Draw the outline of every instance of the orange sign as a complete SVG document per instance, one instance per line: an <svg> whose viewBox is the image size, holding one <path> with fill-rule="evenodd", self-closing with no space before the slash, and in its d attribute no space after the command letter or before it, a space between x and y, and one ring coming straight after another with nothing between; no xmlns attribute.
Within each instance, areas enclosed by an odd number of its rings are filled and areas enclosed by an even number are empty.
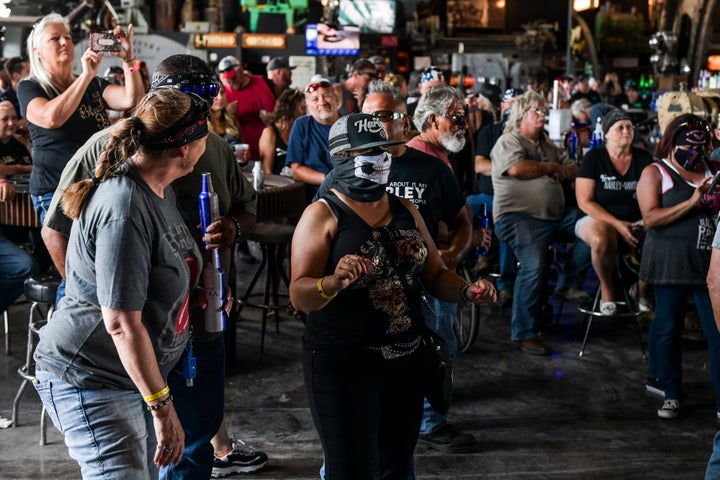
<svg viewBox="0 0 720 480"><path fill-rule="evenodd" d="M195 48L238 48L237 33L212 32L214 33L198 33L194 35L194 44Z"/></svg>
<svg viewBox="0 0 720 480"><path fill-rule="evenodd" d="M287 44L285 34L254 34L250 33L248 34L244 34L242 38L242 47L250 49L285 49Z"/></svg>

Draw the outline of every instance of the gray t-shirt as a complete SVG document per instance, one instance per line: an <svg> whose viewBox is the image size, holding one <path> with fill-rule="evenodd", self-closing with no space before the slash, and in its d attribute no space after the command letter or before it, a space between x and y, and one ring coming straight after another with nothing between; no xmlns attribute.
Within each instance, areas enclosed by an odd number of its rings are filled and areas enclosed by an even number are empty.
<svg viewBox="0 0 720 480"><path fill-rule="evenodd" d="M530 160L538 162L555 162L564 166L572 163L566 152L544 141L542 137L540 141L534 141L516 132L502 134L491 151L492 169L492 178L494 190L493 217L497 222L505 213L523 213L539 219L556 220L562 218L565 205L565 199L561 183L545 175L531 180L521 180L508 175L507 171L514 165L523 160Z"/></svg>
<svg viewBox="0 0 720 480"><path fill-rule="evenodd" d="M221 217L245 212L256 215L257 193L244 176L233 156L232 150L227 142L213 132L209 132L205 150L191 173L174 181L172 186L177 202L177 207L186 225L195 239L198 246L202 248L201 236L198 227L200 223L198 200L198 195L201 189L202 172L212 173L213 185L219 199L219 206ZM92 136L76 153L68 163L63 171L58 188L58 192L75 182L91 177L101 154L109 139L110 129L106 129ZM61 195L54 195L49 209L46 215L44 225L68 237L73 221L63 213L60 201ZM199 309L191 309L194 339L208 340L220 337L221 333L205 333L203 315ZM232 249L227 249L221 253L222 266L230 283L229 274L231 262Z"/></svg>
<svg viewBox="0 0 720 480"><path fill-rule="evenodd" d="M137 389L124 368L114 344L103 322L100 306L129 311L142 311L142 321L149 335L161 373L165 379L180 357L189 338L188 293L196 284L200 253L176 207L174 194L171 188L165 189L165 198L157 197L131 166L124 176L114 177L100 184L85 206L79 219L73 223L66 257L67 279L66 293L50 321L41 331L35 357L38 367L77 387L91 389L100 388Z"/></svg>

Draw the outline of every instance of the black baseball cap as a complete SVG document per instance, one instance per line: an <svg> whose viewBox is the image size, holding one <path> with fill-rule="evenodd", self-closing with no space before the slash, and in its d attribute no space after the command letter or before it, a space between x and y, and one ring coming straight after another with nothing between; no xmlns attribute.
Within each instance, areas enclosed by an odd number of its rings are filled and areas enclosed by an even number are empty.
<svg viewBox="0 0 720 480"><path fill-rule="evenodd" d="M342 117L335 122L331 127L328 139L328 145L331 155L336 155L348 151L357 150L375 147L390 146L405 143L402 141L388 141L383 124L376 115L364 113L354 113Z"/></svg>

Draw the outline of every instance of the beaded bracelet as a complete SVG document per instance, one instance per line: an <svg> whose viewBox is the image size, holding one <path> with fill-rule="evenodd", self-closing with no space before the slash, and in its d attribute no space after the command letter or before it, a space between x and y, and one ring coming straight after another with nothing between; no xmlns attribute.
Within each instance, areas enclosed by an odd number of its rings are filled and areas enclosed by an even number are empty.
<svg viewBox="0 0 720 480"><path fill-rule="evenodd" d="M337 294L331 296L326 294L323 288L322 283L322 282L325 277L322 277L318 279L317 285L317 289L319 293L322 298L329 301L333 299Z"/></svg>
<svg viewBox="0 0 720 480"><path fill-rule="evenodd" d="M143 400L147 403L155 400L160 398L168 393L169 393L170 389L168 385L167 384L164 388L157 392L153 394L146 396L143 397Z"/></svg>
<svg viewBox="0 0 720 480"><path fill-rule="evenodd" d="M242 233L241 230L241 225L239 220L234 216L229 216L228 218L234 222L236 229L236 233L234 241L234 244L237 244L239 240Z"/></svg>
<svg viewBox="0 0 720 480"><path fill-rule="evenodd" d="M466 282L459 288L458 292L458 296L460 301L459 303L462 305L467 305L471 303L472 303L467 297L467 292L470 287L473 284L470 282Z"/></svg>
<svg viewBox="0 0 720 480"><path fill-rule="evenodd" d="M166 406L173 402L173 398L171 394L164 400L154 405L147 405L146 407L148 411L154 411Z"/></svg>

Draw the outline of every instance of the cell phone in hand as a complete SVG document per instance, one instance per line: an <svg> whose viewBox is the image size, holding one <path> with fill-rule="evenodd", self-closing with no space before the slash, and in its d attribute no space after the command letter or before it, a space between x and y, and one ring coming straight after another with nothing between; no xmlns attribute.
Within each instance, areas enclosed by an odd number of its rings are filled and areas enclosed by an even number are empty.
<svg viewBox="0 0 720 480"><path fill-rule="evenodd" d="M120 41L118 40L117 36L111 33L103 32L99 33L90 33L90 48L96 52L119 52L121 49Z"/></svg>
<svg viewBox="0 0 720 480"><path fill-rule="evenodd" d="M706 193L708 194L719 193L716 190L718 186L718 182L720 181L720 171L719 171L715 173L715 174L712 181L711 180L710 186Z"/></svg>

